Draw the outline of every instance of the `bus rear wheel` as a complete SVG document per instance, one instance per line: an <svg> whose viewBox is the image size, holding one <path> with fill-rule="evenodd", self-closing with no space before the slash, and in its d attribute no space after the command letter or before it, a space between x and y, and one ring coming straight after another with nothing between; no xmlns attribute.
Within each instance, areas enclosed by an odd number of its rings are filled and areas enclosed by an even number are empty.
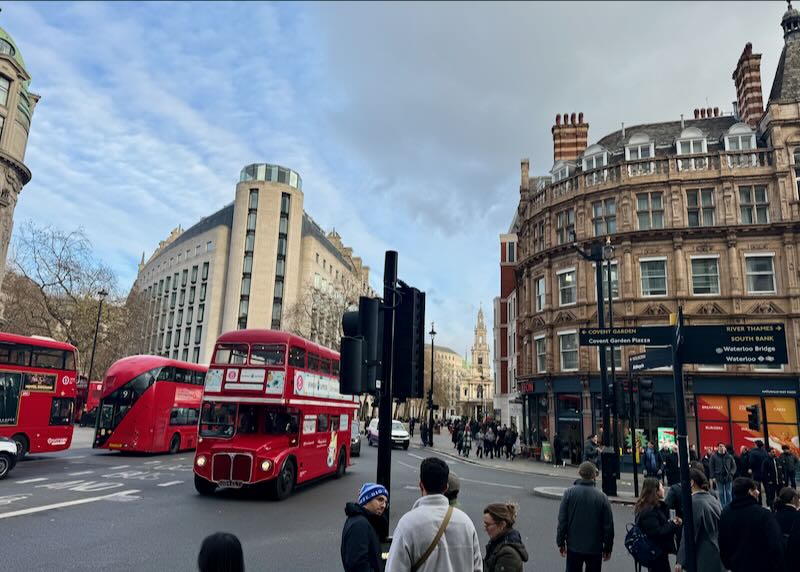
<svg viewBox="0 0 800 572"><path fill-rule="evenodd" d="M26 436L22 434L15 434L12 438L16 445L17 451L17 458L21 460L21 459L25 457L29 451L29 442Z"/></svg>
<svg viewBox="0 0 800 572"><path fill-rule="evenodd" d="M295 469L294 464L291 460L287 460L284 464L279 476L271 483L271 489L272 497L277 500L283 500L290 496L293 491L295 484Z"/></svg>
<svg viewBox="0 0 800 572"><path fill-rule="evenodd" d="M197 491L200 495L207 496L213 495L217 487L214 483L207 480L196 474L194 476L194 484Z"/></svg>
<svg viewBox="0 0 800 572"><path fill-rule="evenodd" d="M346 457L344 449L342 449L339 454L335 476L335 478L339 479L345 474L346 468Z"/></svg>
<svg viewBox="0 0 800 572"><path fill-rule="evenodd" d="M175 454L179 452L180 448L180 435L176 433L172 436L169 447L169 451L171 454Z"/></svg>

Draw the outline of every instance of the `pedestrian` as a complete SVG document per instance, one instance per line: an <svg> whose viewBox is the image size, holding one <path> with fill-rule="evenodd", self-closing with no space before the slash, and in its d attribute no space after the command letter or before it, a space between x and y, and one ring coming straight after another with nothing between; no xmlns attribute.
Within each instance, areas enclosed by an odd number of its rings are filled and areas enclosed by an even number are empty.
<svg viewBox="0 0 800 572"><path fill-rule="evenodd" d="M415 437L414 436L414 431L416 422L415 418L412 417L409 422L409 433L411 438Z"/></svg>
<svg viewBox="0 0 800 572"><path fill-rule="evenodd" d="M755 440L755 447L749 452L749 466L751 470L751 475L756 485L759 494L758 499L759 503L762 503L762 489L763 479L762 470L768 458L768 454L764 448L764 443L760 440Z"/></svg>
<svg viewBox="0 0 800 572"><path fill-rule="evenodd" d="M695 444L691 444L689 448L689 450L690 462L695 461L699 461L699 457L696 445Z"/></svg>
<svg viewBox="0 0 800 572"><path fill-rule="evenodd" d="M781 489L775 501L775 516L781 531L784 542L784 549L786 549L786 543L794 525L800 521L800 512L797 511L800 506L800 494L793 488L787 486Z"/></svg>
<svg viewBox="0 0 800 572"><path fill-rule="evenodd" d="M599 439L597 434L593 433L585 443L583 455L583 461L588 461L593 463L595 467L599 467L600 453L602 448L598 445Z"/></svg>
<svg viewBox="0 0 800 572"><path fill-rule="evenodd" d="M761 473L766 496L766 506L773 510L773 504L776 496L782 485L783 479L783 474L779 466L777 457L774 449L770 448L767 459L763 462Z"/></svg>
<svg viewBox="0 0 800 572"><path fill-rule="evenodd" d="M665 503L669 510L675 510L675 514L683 519L682 498L681 494L682 490L682 485L680 481L679 482L669 487L667 490L665 498ZM689 464L691 474L691 470L697 470L705 476L704 468L701 462L695 461ZM710 489L709 494L719 501L719 496L716 490Z"/></svg>
<svg viewBox="0 0 800 572"><path fill-rule="evenodd" d="M423 447L427 446L428 442L428 427L427 422L423 421L421 424L420 431L421 443Z"/></svg>
<svg viewBox="0 0 800 572"><path fill-rule="evenodd" d="M662 475L661 461L657 453L653 442L649 441L643 457L643 473L645 477L651 477L660 479Z"/></svg>
<svg viewBox="0 0 800 572"><path fill-rule="evenodd" d="M401 517L394 532L386 568L387 572L482 572L482 558L479 539L473 523L466 514L459 509L451 506L445 494L448 484L449 468L441 458L431 457L423 460L420 467L420 479L419 486L422 497L415 502L411 510Z"/></svg>
<svg viewBox="0 0 800 572"><path fill-rule="evenodd" d="M507 428L504 426L503 428L499 428L496 432L495 449L495 454L497 458L500 458L504 447Z"/></svg>
<svg viewBox="0 0 800 572"><path fill-rule="evenodd" d="M719 522L722 510L720 503L710 492L710 484L702 470L692 469L690 473L690 480L692 492L692 510L694 527L695 549L695 572L724 572L725 570L721 563L719 548ZM675 570L679 572L686 566L685 546L686 542L686 529L683 528L683 539L680 543Z"/></svg>
<svg viewBox="0 0 800 572"><path fill-rule="evenodd" d="M737 477L744 476L751 476L751 473L749 465L749 452L747 446L740 446L740 453L738 457L735 457L737 468Z"/></svg>
<svg viewBox="0 0 800 572"><path fill-rule="evenodd" d="M670 572L669 554L676 554L676 538L683 520L677 516L670 518L669 510L664 502L665 492L662 481L654 477L646 477L643 482L641 493L634 507L635 520L642 532L646 535L653 545L660 549L660 556L647 568L651 572Z"/></svg>
<svg viewBox="0 0 800 572"><path fill-rule="evenodd" d="M679 459L677 451L677 444L668 444L667 450L664 456L663 465L663 470L668 486L672 486L680 481Z"/></svg>
<svg viewBox="0 0 800 572"><path fill-rule="evenodd" d="M711 447L705 447L703 456L701 460L704 467L704 471L707 478L711 479L710 464L710 460L713 454L713 451Z"/></svg>
<svg viewBox="0 0 800 572"><path fill-rule="evenodd" d="M242 546L238 538L234 534L218 532L208 536L203 540L198 557L198 568L200 572L244 572L245 568Z"/></svg>
<svg viewBox="0 0 800 572"><path fill-rule="evenodd" d="M556 433L554 436L553 441L554 467L562 465L563 461L563 450L564 445L559 435Z"/></svg>
<svg viewBox="0 0 800 572"><path fill-rule="evenodd" d="M711 474L711 484L715 487L719 494L720 503L723 509L730 504L732 497L731 491L733 479L735 478L737 469L735 460L728 452L724 444L719 442L716 453L710 457L709 466Z"/></svg>
<svg viewBox="0 0 800 572"><path fill-rule="evenodd" d="M454 473L450 471L448 478L448 486L444 495L448 500L450 505L460 509L461 506L457 499L460 491L460 478Z"/></svg>
<svg viewBox="0 0 800 572"><path fill-rule="evenodd" d="M480 427L475 440L476 450L476 457L483 458L484 443L485 435L482 428Z"/></svg>
<svg viewBox="0 0 800 572"><path fill-rule="evenodd" d="M484 528L490 540L486 548L486 555L483 568L484 572L523 572L524 562L528 562L528 554L519 532L513 528L517 514L517 508L514 504L494 503L485 507L483 516Z"/></svg>
<svg viewBox="0 0 800 572"><path fill-rule="evenodd" d="M774 515L760 506L758 489L754 480L746 477L740 477L734 480L732 488L733 500L722 512L719 527L719 540L720 554L723 565L732 572L784 572L784 557L780 529Z"/></svg>
<svg viewBox="0 0 800 572"><path fill-rule="evenodd" d="M485 434L484 447L486 455L493 459L494 457L494 442L496 437L490 425Z"/></svg>
<svg viewBox="0 0 800 572"><path fill-rule="evenodd" d="M602 561L610 559L614 537L613 517L609 500L605 494L596 488L596 480L599 472L591 461L585 461L578 468L579 479L564 493L559 510L556 542L562 557L566 557L566 572L596 572L601 570Z"/></svg>
<svg viewBox="0 0 800 572"><path fill-rule="evenodd" d="M517 439L517 434L515 429L513 426L507 430L505 439L506 457L509 458L513 461L516 455L514 451L514 447L516 443Z"/></svg>
<svg viewBox="0 0 800 572"><path fill-rule="evenodd" d="M383 514L388 503L388 491L384 486L374 483L365 483L360 489L357 503L348 502L345 507L346 520L343 528L340 549L343 568L345 572L383 572L381 541L388 536L389 524Z"/></svg>
<svg viewBox="0 0 800 572"><path fill-rule="evenodd" d="M782 445L782 452L780 456L780 462L783 469L784 475L783 481L785 485L796 489L796 472L798 460L788 445Z"/></svg>
<svg viewBox="0 0 800 572"><path fill-rule="evenodd" d="M464 456L468 458L471 450L472 444L472 439L471 432L465 429L463 436L463 440L462 451Z"/></svg>
<svg viewBox="0 0 800 572"><path fill-rule="evenodd" d="M458 454L461 455L463 447L465 430L464 432L463 426L459 425L457 429L457 435L456 437L457 441L456 446Z"/></svg>

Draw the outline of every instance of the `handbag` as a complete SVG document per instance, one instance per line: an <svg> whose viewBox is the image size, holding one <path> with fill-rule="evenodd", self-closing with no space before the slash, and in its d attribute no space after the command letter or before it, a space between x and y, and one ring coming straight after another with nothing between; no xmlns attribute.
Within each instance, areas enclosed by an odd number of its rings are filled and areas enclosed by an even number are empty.
<svg viewBox="0 0 800 572"><path fill-rule="evenodd" d="M443 521L438 530L433 540L426 550L421 556L413 565L411 568L411 572L416 572L424 563L426 561L437 545L450 521L454 507L449 506Z"/></svg>

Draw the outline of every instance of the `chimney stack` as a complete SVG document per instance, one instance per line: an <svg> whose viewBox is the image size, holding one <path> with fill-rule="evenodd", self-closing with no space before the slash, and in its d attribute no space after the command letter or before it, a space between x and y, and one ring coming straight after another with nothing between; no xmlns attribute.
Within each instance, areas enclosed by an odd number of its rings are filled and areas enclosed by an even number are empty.
<svg viewBox="0 0 800 572"><path fill-rule="evenodd" d="M700 114L701 118L706 118L706 110L705 108L701 108L700 110Z"/></svg>
<svg viewBox="0 0 800 572"><path fill-rule="evenodd" d="M694 119L699 119L700 117L700 112L699 108L695 108L694 111Z"/></svg>
<svg viewBox="0 0 800 572"><path fill-rule="evenodd" d="M732 77L736 85L737 97L737 109L742 121L755 129L763 112L763 102L760 67L761 54L754 54L752 50L752 44L748 42L744 48Z"/></svg>
<svg viewBox="0 0 800 572"><path fill-rule="evenodd" d="M558 114L555 119L555 123L551 131L553 136L554 148L554 161L564 160L569 161L576 160L587 147L589 124L584 122L584 116L582 112L577 114L573 112L571 115L567 113L563 113L563 125L561 120L562 116Z"/></svg>
<svg viewBox="0 0 800 572"><path fill-rule="evenodd" d="M521 190L529 190L529 159L521 159L521 182L520 186Z"/></svg>

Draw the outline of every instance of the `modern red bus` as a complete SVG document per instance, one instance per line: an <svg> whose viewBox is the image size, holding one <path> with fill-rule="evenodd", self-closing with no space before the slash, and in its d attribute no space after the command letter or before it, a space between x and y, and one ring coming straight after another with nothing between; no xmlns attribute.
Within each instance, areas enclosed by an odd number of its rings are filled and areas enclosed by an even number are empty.
<svg viewBox="0 0 800 572"><path fill-rule="evenodd" d="M194 449L197 439L197 423L207 367L151 355L136 355L118 360L108 370L104 378L93 447L132 452L154 453L167 451L174 453L184 449Z"/></svg>
<svg viewBox="0 0 800 572"><path fill-rule="evenodd" d="M76 362L77 350L74 346L47 338L22 336L4 333L0 333L0 436L12 438L16 442L18 457L22 458L29 452L38 453L64 450L70 446L73 434L73 411L76 392Z"/></svg>
<svg viewBox="0 0 800 572"><path fill-rule="evenodd" d="M76 420L81 427L90 426L94 426L96 418L97 411L102 395L103 381L89 381L86 389L82 408L78 415L76 415ZM79 389L79 395L76 401L76 408L80 403L80 387Z"/></svg>
<svg viewBox="0 0 800 572"><path fill-rule="evenodd" d="M218 487L237 488L262 485L275 498L284 499L292 493L296 485L328 475L342 476L350 460L350 427L358 404L357 397L339 394L339 354L292 334L273 330L241 330L223 334L218 339L206 379L200 421L200 437L194 461L195 487L200 494L211 495Z"/></svg>

